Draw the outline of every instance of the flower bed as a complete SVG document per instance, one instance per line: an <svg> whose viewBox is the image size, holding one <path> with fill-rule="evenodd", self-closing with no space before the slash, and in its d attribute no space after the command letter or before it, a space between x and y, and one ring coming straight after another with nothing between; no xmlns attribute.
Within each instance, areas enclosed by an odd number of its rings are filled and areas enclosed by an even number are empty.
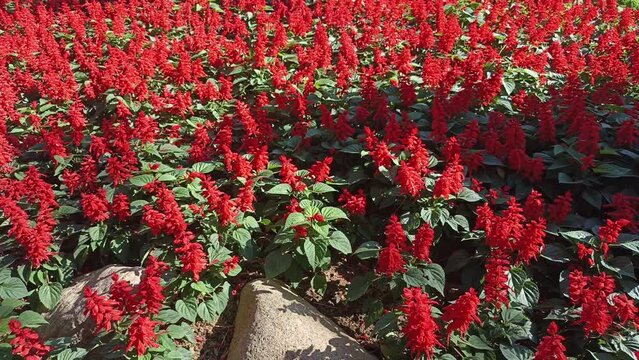
<svg viewBox="0 0 639 360"><path fill-rule="evenodd" d="M327 287L325 272L339 253L365 269L348 285L348 300L362 304L384 356L391 358L561 359L566 357L634 359L639 347L635 302L639 297L635 268L639 251L639 124L639 70L638 11L611 1L569 3L560 1L317 1L132 1L0 1L0 299L0 352L31 358L79 359L91 348L105 344L124 356L148 358L189 358L189 351L175 344L189 340L188 323L216 318L242 283L233 280L247 265L263 269L264 276L281 278L294 287L310 285L321 296ZM60 299L62 288L78 275L112 263L145 266L143 280L136 287L117 279L108 295L85 289L86 311L96 324L96 340L86 348L70 347L66 339L40 339L34 331Z"/></svg>

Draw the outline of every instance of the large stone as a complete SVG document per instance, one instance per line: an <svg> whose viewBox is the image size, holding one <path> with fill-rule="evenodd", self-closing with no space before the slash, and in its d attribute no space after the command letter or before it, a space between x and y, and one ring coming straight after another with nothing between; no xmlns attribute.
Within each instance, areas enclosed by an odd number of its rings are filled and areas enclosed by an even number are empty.
<svg viewBox="0 0 639 360"><path fill-rule="evenodd" d="M79 344L87 344L94 336L95 323L84 314L85 304L86 302L83 295L83 289L88 286L95 290L101 295L108 294L110 286L113 282L111 278L112 274L117 273L122 280L128 281L133 285L139 284L142 273L142 269L138 267L130 267L114 265L110 265L79 277L68 287L63 290L61 300L53 310L45 316L49 323L40 327L39 331L41 336L45 339L61 337L71 337L74 343Z"/></svg>
<svg viewBox="0 0 639 360"><path fill-rule="evenodd" d="M334 323L302 298L294 293L280 282L272 280L256 280L247 284L242 291L236 317L234 334L229 351L228 360L270 360L293 359L354 359L371 360L376 358L368 353L353 339Z"/></svg>

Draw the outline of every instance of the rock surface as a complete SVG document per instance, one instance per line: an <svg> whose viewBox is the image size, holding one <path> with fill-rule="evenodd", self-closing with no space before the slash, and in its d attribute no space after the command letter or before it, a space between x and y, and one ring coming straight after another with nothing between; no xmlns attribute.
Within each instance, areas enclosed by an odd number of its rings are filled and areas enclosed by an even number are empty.
<svg viewBox="0 0 639 360"><path fill-rule="evenodd" d="M139 284L142 273L142 269L138 267L130 267L115 265L110 265L79 277L68 287L63 290L61 300L53 310L45 316L49 323L44 325L39 328L39 334L45 339L60 337L71 337L75 344L85 344L91 340L94 328L94 322L83 314L85 307L85 300L83 294L83 289L87 286L91 287L101 295L107 294L112 283L111 275L116 272L122 280L128 281L133 285Z"/></svg>
<svg viewBox="0 0 639 360"><path fill-rule="evenodd" d="M372 360L376 358L367 352L353 339L334 323L302 298L291 291L282 282L271 280L256 280L249 283L243 288L236 317L234 334L229 351L228 360L253 360L310 359L314 360L325 359L353 359Z"/></svg>

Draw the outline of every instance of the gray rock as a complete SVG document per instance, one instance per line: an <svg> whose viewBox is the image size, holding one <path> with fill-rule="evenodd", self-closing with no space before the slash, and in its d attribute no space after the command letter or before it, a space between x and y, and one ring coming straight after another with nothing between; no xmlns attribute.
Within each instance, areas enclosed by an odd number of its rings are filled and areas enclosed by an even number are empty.
<svg viewBox="0 0 639 360"><path fill-rule="evenodd" d="M334 323L302 298L291 291L282 282L271 280L256 280L247 284L242 291L235 323L234 335L229 350L228 360L248 360L313 359L354 359L371 360L376 358L367 352L353 339Z"/></svg>
<svg viewBox="0 0 639 360"><path fill-rule="evenodd" d="M61 300L53 310L45 316L49 323L40 327L38 331L43 338L47 339L61 337L71 337L74 343L82 345L88 343L93 337L93 332L96 324L84 314L85 304L83 289L88 286L95 290L101 295L108 294L112 282L111 275L116 272L122 280L128 281L133 285L139 284L142 273L142 269L138 267L130 267L115 265L110 265L79 277L68 287L63 289Z"/></svg>

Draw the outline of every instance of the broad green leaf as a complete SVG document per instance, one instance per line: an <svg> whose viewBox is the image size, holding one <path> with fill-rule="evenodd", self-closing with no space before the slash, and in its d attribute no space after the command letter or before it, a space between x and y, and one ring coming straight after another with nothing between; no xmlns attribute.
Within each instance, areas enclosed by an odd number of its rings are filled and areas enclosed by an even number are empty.
<svg viewBox="0 0 639 360"><path fill-rule="evenodd" d="M304 214L298 212L294 212L290 214L289 214L285 221L284 230L307 223L307 220Z"/></svg>
<svg viewBox="0 0 639 360"><path fill-rule="evenodd" d="M39 313L29 310L28 310L21 313L18 317L18 319L22 325L22 326L27 327L36 328L43 324L47 324L48 323L43 316Z"/></svg>
<svg viewBox="0 0 639 360"><path fill-rule="evenodd" d="M18 278L10 278L4 281L0 286L0 298L5 299L21 299L29 295L29 293L24 283Z"/></svg>
<svg viewBox="0 0 639 360"><path fill-rule="evenodd" d="M63 288L61 284L57 283L49 283L51 284L46 284L42 286L38 289L38 296L41 302L47 309L52 310L57 304L61 297Z"/></svg>
<svg viewBox="0 0 639 360"><path fill-rule="evenodd" d="M281 274L289 268L291 264L292 258L290 254L281 253L280 251L275 251L270 253L266 256L265 263L265 274L267 278L273 278Z"/></svg>
<svg viewBox="0 0 639 360"><path fill-rule="evenodd" d="M245 246L247 242L251 240L251 235L249 231L243 228L239 228L235 230L234 230L232 234L232 238L234 239L243 247Z"/></svg>
<svg viewBox="0 0 639 360"><path fill-rule="evenodd" d="M215 170L215 165L214 165L210 163L203 162L199 162L201 163L196 163L192 165L192 167L193 171L205 174L208 173L213 172L211 171Z"/></svg>
<svg viewBox="0 0 639 360"><path fill-rule="evenodd" d="M183 300L181 299L176 302L176 310L180 316L189 321L194 322L197 316L197 305L195 299L191 299Z"/></svg>
<svg viewBox="0 0 639 360"><path fill-rule="evenodd" d="M277 185L276 185L266 192L267 194L278 195L290 195L292 192L292 187L288 184L279 184Z"/></svg>
<svg viewBox="0 0 639 360"><path fill-rule="evenodd" d="M482 200L482 197L474 191L468 188L464 188L455 196L459 199L463 200L467 202L476 202Z"/></svg>
<svg viewBox="0 0 639 360"><path fill-rule="evenodd" d="M374 277L372 273L366 273L368 274L358 276L354 279L348 287L347 292L347 297L350 302L356 300L365 294L371 284Z"/></svg>
<svg viewBox="0 0 639 360"><path fill-rule="evenodd" d="M167 323L174 324L178 322L181 318L180 314L176 311L172 309L164 309L160 311L156 317L156 319L160 320Z"/></svg>
<svg viewBox="0 0 639 360"><path fill-rule="evenodd" d="M310 188L312 192L316 193L320 193L336 192L337 190L329 185L328 185L324 183L315 183Z"/></svg>
<svg viewBox="0 0 639 360"><path fill-rule="evenodd" d="M533 350L517 344L513 344L512 346L500 344L500 350L505 359L510 360L529 360L533 359L534 355Z"/></svg>
<svg viewBox="0 0 639 360"><path fill-rule="evenodd" d="M326 277L324 274L320 273L321 274L315 274L311 280L311 285L315 292L321 296L323 296L325 293L327 285Z"/></svg>
<svg viewBox="0 0 639 360"><path fill-rule="evenodd" d="M427 280L426 285L427 285L433 288L443 295L444 294L445 280L445 273L443 269L439 264L432 263L425 266L424 273Z"/></svg>
<svg viewBox="0 0 639 360"><path fill-rule="evenodd" d="M358 258L363 260L365 259L376 258L381 250L381 246L377 242L373 241L369 241L363 243L356 249L354 253Z"/></svg>
<svg viewBox="0 0 639 360"><path fill-rule="evenodd" d="M329 242L330 246L344 254L350 254L352 251L351 243L344 233L340 231L334 231L331 235Z"/></svg>
<svg viewBox="0 0 639 360"><path fill-rule="evenodd" d="M402 278L408 287L420 287L429 284L428 280L421 269L415 268L409 268L406 272L402 274Z"/></svg>
<svg viewBox="0 0 639 360"><path fill-rule="evenodd" d="M332 207L323 207L320 212L326 221L334 220L339 219L348 219L346 213L342 210L338 208Z"/></svg>
<svg viewBox="0 0 639 360"><path fill-rule="evenodd" d="M138 175L133 177L129 180L131 184L135 185L136 186L141 187L151 182L155 179L154 175L150 174L141 174L143 175Z"/></svg>

